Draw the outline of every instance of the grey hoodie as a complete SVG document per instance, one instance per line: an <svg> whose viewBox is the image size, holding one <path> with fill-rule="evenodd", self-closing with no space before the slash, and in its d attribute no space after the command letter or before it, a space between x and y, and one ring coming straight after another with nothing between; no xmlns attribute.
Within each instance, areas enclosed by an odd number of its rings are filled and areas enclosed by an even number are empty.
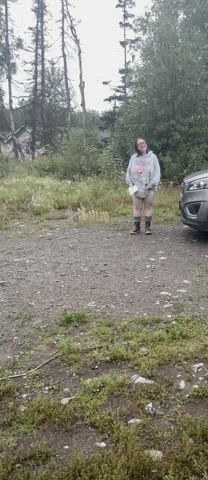
<svg viewBox="0 0 208 480"><path fill-rule="evenodd" d="M160 180L160 166L156 155L150 150L147 154L140 156L137 154L132 155L129 162L126 175L126 184L133 184L138 187L138 191L135 195L141 198L145 198L148 194L148 190L152 189L156 191L157 190L157 186Z"/></svg>

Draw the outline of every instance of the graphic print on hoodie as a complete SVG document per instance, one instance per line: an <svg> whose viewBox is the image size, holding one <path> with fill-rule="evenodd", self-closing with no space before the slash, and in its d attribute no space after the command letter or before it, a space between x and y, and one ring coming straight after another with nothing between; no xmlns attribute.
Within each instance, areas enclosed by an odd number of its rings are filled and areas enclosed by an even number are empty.
<svg viewBox="0 0 208 480"><path fill-rule="evenodd" d="M130 158L129 164L127 170L126 179L126 183L128 184L132 183L138 187L138 191L135 195L141 198L145 198L148 194L148 190L151 189L156 190L158 184L160 180L160 168L158 160L156 155L151 151L146 154L142 156L135 154Z"/></svg>

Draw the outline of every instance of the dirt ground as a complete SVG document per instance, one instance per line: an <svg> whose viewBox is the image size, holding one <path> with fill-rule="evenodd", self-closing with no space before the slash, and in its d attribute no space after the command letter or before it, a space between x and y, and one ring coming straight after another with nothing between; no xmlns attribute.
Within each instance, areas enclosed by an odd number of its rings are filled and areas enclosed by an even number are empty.
<svg viewBox="0 0 208 480"><path fill-rule="evenodd" d="M127 319L133 317L159 317L164 323L173 321L177 314L195 314L199 317L207 319L208 307L207 298L208 236L183 227L180 223L176 225L153 225L153 236L146 236L142 233L134 237L129 234L131 226L128 222L122 226L91 225L61 226L37 231L31 235L25 225L17 222L10 231L0 232L0 270L0 366L7 369L12 374L28 371L51 357L57 349L57 341L48 343L50 333L57 322L58 315L66 309L72 312L80 311L108 315L113 319ZM95 366L93 356L90 360L88 355L81 371L76 376L60 358L47 364L41 371L41 377L35 380L24 376L15 382L18 388L16 400L19 407L24 409L29 401L39 396L61 399L66 396L74 398L80 390L80 379L92 379L110 373L131 375L138 372L126 363L101 362ZM23 435L17 431L15 440L21 449L39 442L46 442L56 451L56 462L65 461L78 452L89 454L94 452L98 443L106 439L97 429L79 422L69 432L50 426L44 426L31 434ZM201 381L206 386L205 374L208 368L202 357L190 360L190 365L182 366L178 364L164 365L155 371L155 382L160 378L168 378L171 385L167 403L159 408L159 412L152 421L153 426L159 424L167 430L174 416L175 398L177 403L179 384L182 378L185 386L181 394L183 398L192 391L194 384ZM192 410L207 413L207 399L198 399L197 408L195 403L181 404L184 412L192 414ZM124 422L138 415L138 406L127 405L121 396L122 407L125 411ZM81 346L88 338L87 327L83 338L78 326L74 333L76 342L81 340ZM191 366L194 361L203 366L194 375ZM114 408L119 406L119 399L110 399L110 406ZM6 401L0 413L1 418L8 405Z"/></svg>
<svg viewBox="0 0 208 480"><path fill-rule="evenodd" d="M208 250L208 236L179 225L153 225L153 236L146 236L142 233L136 237L129 234L130 225L126 224L124 227L94 226L61 227L40 231L31 236L18 236L21 225L16 227L16 231L0 233L1 252L0 257L0 329L1 360L5 360L13 351L16 336L21 345L20 337L24 334L24 323L20 325L19 319L30 315L41 327L48 326L64 308L70 311L98 312L121 317L154 315L169 319L177 312L184 311L206 317L208 311L207 292Z"/></svg>

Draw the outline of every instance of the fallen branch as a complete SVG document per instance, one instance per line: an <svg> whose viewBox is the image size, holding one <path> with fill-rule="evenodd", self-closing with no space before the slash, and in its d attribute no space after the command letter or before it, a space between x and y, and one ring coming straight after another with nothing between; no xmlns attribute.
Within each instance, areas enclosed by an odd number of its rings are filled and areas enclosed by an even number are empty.
<svg viewBox="0 0 208 480"><path fill-rule="evenodd" d="M18 374L10 375L6 377L0 377L0 381L3 381L9 379L14 379L24 377L26 377L32 374L43 367L44 366L62 355L58 354L60 353L55 353L53 357L50 358L33 369L28 371L28 372ZM107 347L111 347L115 345L112 344L108 345L102 344L103 345L99 345L83 349L82 352L83 353L88 353L88 352L100 349Z"/></svg>
<svg viewBox="0 0 208 480"><path fill-rule="evenodd" d="M59 354L57 353L52 357L50 358L33 369L29 371L24 373L16 374L5 377L1 377L0 380L1 381L3 381L9 379L14 379L23 377L27 377L27 376L32 374L43 367L44 366L54 360L59 357Z"/></svg>

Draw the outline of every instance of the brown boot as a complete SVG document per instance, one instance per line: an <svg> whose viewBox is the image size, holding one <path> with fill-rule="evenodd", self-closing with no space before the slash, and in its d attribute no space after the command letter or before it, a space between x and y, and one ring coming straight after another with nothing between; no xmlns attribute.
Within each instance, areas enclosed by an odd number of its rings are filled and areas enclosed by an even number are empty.
<svg viewBox="0 0 208 480"><path fill-rule="evenodd" d="M140 231L140 222L134 222L135 227L134 228L130 233L132 234L130 235L135 235L140 233L141 229Z"/></svg>

